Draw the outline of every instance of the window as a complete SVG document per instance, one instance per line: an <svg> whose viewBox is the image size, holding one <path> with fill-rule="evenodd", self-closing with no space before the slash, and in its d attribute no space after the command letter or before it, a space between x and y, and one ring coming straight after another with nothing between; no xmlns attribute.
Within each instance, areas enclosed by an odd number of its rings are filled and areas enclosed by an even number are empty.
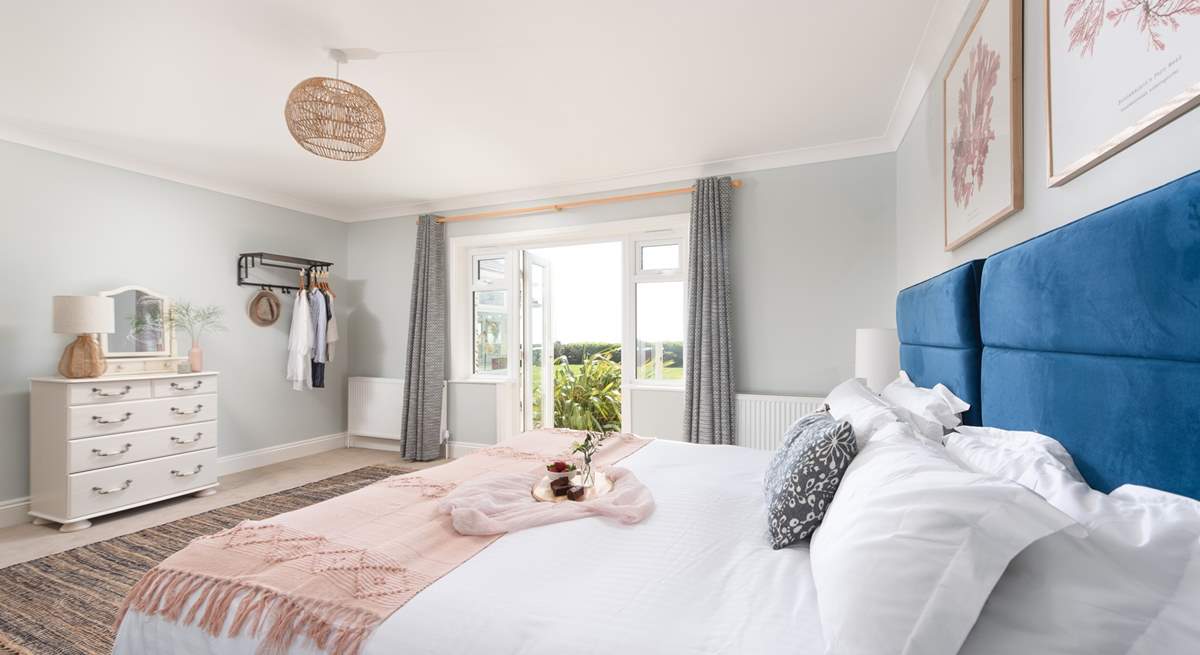
<svg viewBox="0 0 1200 655"><path fill-rule="evenodd" d="M636 284L636 378L649 380L683 380L684 302L684 281L665 282L645 282Z"/></svg>
<svg viewBox="0 0 1200 655"><path fill-rule="evenodd" d="M473 258L472 278L473 354L473 373L485 375L503 375L509 372L509 304L510 298L507 259L502 255L483 255Z"/></svg>
<svg viewBox="0 0 1200 655"><path fill-rule="evenodd" d="M637 380L679 384L683 381L686 318L685 295L685 268L682 236L634 242L636 261L632 283L634 318L634 376Z"/></svg>
<svg viewBox="0 0 1200 655"><path fill-rule="evenodd" d="M505 281L505 259L501 257L476 258L475 277L475 282L487 285L494 285L498 284L503 286Z"/></svg>
<svg viewBox="0 0 1200 655"><path fill-rule="evenodd" d="M680 243L668 243L655 245L641 245L639 249L641 259L640 272L658 271L673 272L679 269Z"/></svg>

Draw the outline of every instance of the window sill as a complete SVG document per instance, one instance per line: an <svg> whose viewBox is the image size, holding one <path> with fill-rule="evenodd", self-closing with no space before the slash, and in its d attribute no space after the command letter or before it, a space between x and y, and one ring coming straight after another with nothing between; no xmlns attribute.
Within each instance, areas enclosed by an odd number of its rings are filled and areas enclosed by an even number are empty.
<svg viewBox="0 0 1200 655"><path fill-rule="evenodd" d="M629 390L656 391L667 391L684 392L686 387L681 383L659 383L642 381L640 382L632 382L623 384L624 388Z"/></svg>

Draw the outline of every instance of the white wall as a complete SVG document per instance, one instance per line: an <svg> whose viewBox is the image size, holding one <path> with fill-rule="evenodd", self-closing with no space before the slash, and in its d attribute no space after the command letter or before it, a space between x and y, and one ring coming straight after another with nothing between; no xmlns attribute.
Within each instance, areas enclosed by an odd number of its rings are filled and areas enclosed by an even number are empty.
<svg viewBox="0 0 1200 655"><path fill-rule="evenodd" d="M820 396L853 373L853 332L856 327L893 326L895 164L892 155L876 156L739 174L745 185L734 191L733 271L735 360L738 392ZM350 308L350 334L355 344L351 365L353 375L403 377L415 224L410 216L351 224L349 236L350 283L360 302ZM554 214L450 224L449 236L503 232L674 214L689 211L690 197L684 195L636 202L595 206ZM666 187L691 183L685 180Z"/></svg>
<svg viewBox="0 0 1200 655"><path fill-rule="evenodd" d="M238 252L265 251L305 256L336 262L334 282L342 302L353 298L338 276L347 258L347 226L337 222L0 141L0 259L6 281L0 321L0 503L28 494L28 377L53 374L62 350L71 338L51 332L51 296L63 294L90 294L128 284L143 285L179 299L222 306L229 331L204 337L205 368L222 372L219 414L220 456L225 456L344 431L346 383L350 338L344 333L339 357L327 370L327 390L292 392L284 377L291 296L284 296L284 314L272 328L255 327L246 316L246 305L254 289L236 286L236 260ZM339 321L347 320L346 302L336 304ZM190 346L185 333L178 344L182 352Z"/></svg>
<svg viewBox="0 0 1200 655"><path fill-rule="evenodd" d="M896 284L898 289L920 281L963 262L981 258L1200 168L1200 111L1194 110L1062 187L1047 188L1047 153L1043 3L1026 3L1024 27L1024 151L1025 208L951 253L943 252L942 161L942 79L950 57L976 14L979 2L975 1L967 12L952 45L896 155Z"/></svg>

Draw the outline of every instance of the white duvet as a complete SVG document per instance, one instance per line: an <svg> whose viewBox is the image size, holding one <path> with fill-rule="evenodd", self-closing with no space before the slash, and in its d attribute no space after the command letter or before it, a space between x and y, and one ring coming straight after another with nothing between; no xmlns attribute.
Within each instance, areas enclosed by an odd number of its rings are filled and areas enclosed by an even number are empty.
<svg viewBox="0 0 1200 655"><path fill-rule="evenodd" d="M657 440L623 461L653 492L657 511L641 524L625 526L600 518L588 518L508 534L426 589L384 622L366 644L364 655L438 655L492 653L611 655L728 653L810 655L825 652L806 545L773 551L766 537L762 476L773 453L731 446L704 446ZM130 612L121 626L114 649L117 655L156 653L252 654L258 643L250 638L213 638L197 629ZM314 653L309 645L298 642L292 653Z"/></svg>

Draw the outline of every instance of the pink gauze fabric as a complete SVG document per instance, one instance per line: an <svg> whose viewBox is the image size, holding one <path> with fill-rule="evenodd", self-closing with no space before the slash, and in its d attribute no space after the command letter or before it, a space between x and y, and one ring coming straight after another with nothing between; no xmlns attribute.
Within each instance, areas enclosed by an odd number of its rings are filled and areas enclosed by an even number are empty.
<svg viewBox="0 0 1200 655"><path fill-rule="evenodd" d="M648 488L628 469L613 467L605 471L614 485L611 491L597 498L584 501L567 501L555 503L537 501L531 494L532 487L544 474L541 470L530 473L499 473L487 475L460 485L439 502L438 511L450 515L454 531L464 535L495 535L548 524L592 516L608 517L625 524L639 523L654 511L654 500Z"/></svg>

